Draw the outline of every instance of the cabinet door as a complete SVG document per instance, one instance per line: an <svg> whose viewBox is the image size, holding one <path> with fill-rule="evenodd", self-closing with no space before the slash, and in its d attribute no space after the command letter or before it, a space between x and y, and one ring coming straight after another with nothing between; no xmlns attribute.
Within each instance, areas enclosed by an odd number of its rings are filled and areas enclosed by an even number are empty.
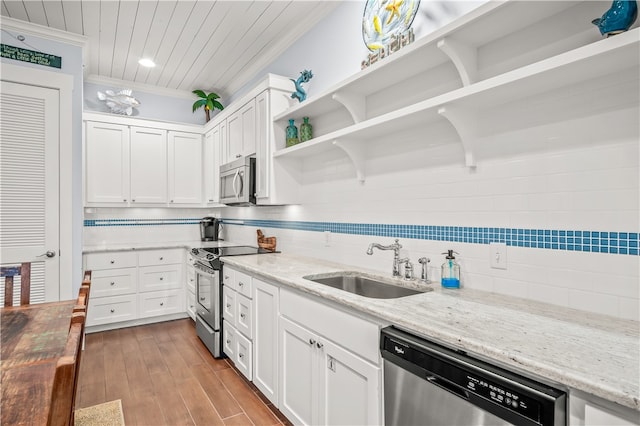
<svg viewBox="0 0 640 426"><path fill-rule="evenodd" d="M280 410L293 424L316 424L317 414L316 390L317 386L317 357L315 345L317 341L316 336L305 328L299 326L283 317L280 317L279 325L280 347L280 380L279 384L280 392Z"/></svg>
<svg viewBox="0 0 640 426"><path fill-rule="evenodd" d="M222 326L223 330L223 351L231 360L235 362L236 356L236 332L234 327L225 319Z"/></svg>
<svg viewBox="0 0 640 426"><path fill-rule="evenodd" d="M235 337L236 339L236 350L235 359L233 360L236 367L248 380L252 380L252 373L253 357L252 342L241 334L237 333Z"/></svg>
<svg viewBox="0 0 640 426"><path fill-rule="evenodd" d="M269 109L269 91L266 90L256 97L255 111L256 133L256 198L267 198L269 195L269 172L271 169L270 143L269 132L271 125L269 121L270 114Z"/></svg>
<svg viewBox="0 0 640 426"><path fill-rule="evenodd" d="M235 325L236 319L236 292L229 287L223 284L223 319Z"/></svg>
<svg viewBox="0 0 640 426"><path fill-rule="evenodd" d="M248 298L240 294L236 294L236 311L235 309L236 319L235 324L237 331L243 334L250 339L253 337L253 302Z"/></svg>
<svg viewBox="0 0 640 426"><path fill-rule="evenodd" d="M131 202L136 204L145 203L167 203L167 136L165 130L146 128L131 127L130 156L130 168Z"/></svg>
<svg viewBox="0 0 640 426"><path fill-rule="evenodd" d="M254 308L254 326L253 333L254 355L254 366L253 379L256 386L274 405L278 407L278 320L279 310L278 295L279 291L278 287L253 278L254 294L253 298Z"/></svg>
<svg viewBox="0 0 640 426"><path fill-rule="evenodd" d="M256 133L255 100L254 98L239 109L227 118L228 132L228 139L227 143L228 151L228 161L232 161L238 158L251 155L256 152Z"/></svg>
<svg viewBox="0 0 640 426"><path fill-rule="evenodd" d="M318 353L320 357L319 372L319 415L318 424L329 425L366 425L381 424L380 379L381 372L380 368L375 366L346 350L328 341L322 341L317 344Z"/></svg>
<svg viewBox="0 0 640 426"><path fill-rule="evenodd" d="M169 131L168 136L169 156L168 160L169 180L169 203L172 205L179 205L183 204L198 205L202 203L202 136L197 134L177 132Z"/></svg>
<svg viewBox="0 0 640 426"><path fill-rule="evenodd" d="M203 171L204 181L205 204L214 204L219 203L219 171L221 156L221 125L218 125L205 135L204 146L204 169Z"/></svg>
<svg viewBox="0 0 640 426"><path fill-rule="evenodd" d="M158 291L147 293L142 293L138 295L139 301L139 317L142 318L173 314L175 313L184 312L183 292L178 289L173 290Z"/></svg>
<svg viewBox="0 0 640 426"><path fill-rule="evenodd" d="M123 204L129 202L129 129L127 125L110 124L94 122L86 122L86 139L85 143L86 157L85 167L86 175L85 187L87 203L114 203Z"/></svg>

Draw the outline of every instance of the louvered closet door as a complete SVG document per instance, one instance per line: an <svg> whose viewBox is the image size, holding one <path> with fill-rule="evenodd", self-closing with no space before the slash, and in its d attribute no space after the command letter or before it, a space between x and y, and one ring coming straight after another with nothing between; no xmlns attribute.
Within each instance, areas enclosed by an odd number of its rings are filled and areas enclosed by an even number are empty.
<svg viewBox="0 0 640 426"><path fill-rule="evenodd" d="M59 300L59 186L59 92L56 90L2 81L0 88L0 264L32 261L31 284L31 303ZM19 285L14 294L19 303ZM4 303L2 290L0 292L0 303Z"/></svg>

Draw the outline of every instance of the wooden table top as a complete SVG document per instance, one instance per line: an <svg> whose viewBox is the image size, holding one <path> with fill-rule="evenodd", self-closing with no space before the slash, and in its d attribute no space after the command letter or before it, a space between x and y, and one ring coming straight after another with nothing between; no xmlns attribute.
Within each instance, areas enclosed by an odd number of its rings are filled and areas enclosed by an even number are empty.
<svg viewBox="0 0 640 426"><path fill-rule="evenodd" d="M0 424L46 424L57 360L63 353L67 339L72 312L75 300L5 308L0 308L0 366L2 387L1 392L1 415Z"/></svg>

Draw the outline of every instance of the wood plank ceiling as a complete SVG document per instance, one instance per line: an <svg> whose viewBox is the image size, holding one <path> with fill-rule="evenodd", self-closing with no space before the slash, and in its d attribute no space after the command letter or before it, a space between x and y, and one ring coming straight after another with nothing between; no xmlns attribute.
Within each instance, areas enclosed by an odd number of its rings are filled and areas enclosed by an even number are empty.
<svg viewBox="0 0 640 426"><path fill-rule="evenodd" d="M107 78L190 93L194 88L215 91L225 97L233 94L282 53L302 35L337 6L339 1L313 0L272 1L212 0L189 1L145 0L1 0L1 15L85 36L88 40L85 64L85 78L90 81ZM139 65L138 60L143 57L152 58L157 64L155 68L146 68Z"/></svg>

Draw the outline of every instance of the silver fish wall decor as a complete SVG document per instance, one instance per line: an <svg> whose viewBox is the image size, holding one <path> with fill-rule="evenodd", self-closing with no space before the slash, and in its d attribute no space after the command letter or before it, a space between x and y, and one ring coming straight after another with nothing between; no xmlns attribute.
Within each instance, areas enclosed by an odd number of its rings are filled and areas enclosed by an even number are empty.
<svg viewBox="0 0 640 426"><path fill-rule="evenodd" d="M112 90L106 90L104 93L99 91L97 93L98 99L105 102L106 105L110 108L112 113L128 115L132 115L133 108L139 106L140 102L132 96L132 90L128 89L124 89L116 93Z"/></svg>

